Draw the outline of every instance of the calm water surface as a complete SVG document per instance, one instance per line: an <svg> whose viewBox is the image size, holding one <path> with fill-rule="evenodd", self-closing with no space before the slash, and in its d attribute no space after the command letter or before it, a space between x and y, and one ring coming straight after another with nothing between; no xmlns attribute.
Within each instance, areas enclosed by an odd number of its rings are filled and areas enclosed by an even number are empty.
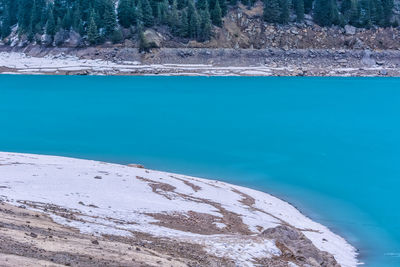
<svg viewBox="0 0 400 267"><path fill-rule="evenodd" d="M141 163L151 168L223 180L272 193L292 203L308 215L342 235L360 250L361 258L369 266L400 266L400 79L390 78L285 78L281 77L261 78L232 77L218 78L176 77L73 77L51 76L5 76L0 76L0 151L6 151L61 155L124 163Z"/></svg>

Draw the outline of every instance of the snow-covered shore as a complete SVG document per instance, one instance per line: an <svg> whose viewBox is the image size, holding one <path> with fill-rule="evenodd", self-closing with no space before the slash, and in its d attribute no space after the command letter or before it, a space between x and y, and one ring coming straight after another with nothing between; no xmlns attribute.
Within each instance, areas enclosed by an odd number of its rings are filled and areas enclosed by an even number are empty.
<svg viewBox="0 0 400 267"><path fill-rule="evenodd" d="M24 205L28 208L47 213L57 223L78 229L83 233L98 235L111 235L129 237L138 232L203 246L205 251L211 255L230 259L240 266L251 266L261 258L279 258L283 255L282 247L278 246L275 239L268 238L263 232L281 225L295 229L304 234L315 247L332 255L341 266L354 266L358 264L356 250L341 237L332 232L326 227L309 219L288 203L268 194L254 190L217 181L145 169L140 166L128 166L87 160L50 156L0 152L0 200L15 205ZM289 264L300 264L294 261Z"/></svg>
<svg viewBox="0 0 400 267"><path fill-rule="evenodd" d="M77 56L77 51L56 52L39 54L33 53L35 56L21 52L0 52L0 74L75 75L148 75L181 76L383 76L400 76L399 69L392 64L388 66L376 65L364 66L364 61L348 57L349 64L340 64L334 59L328 59L324 58L316 61L306 63L305 59L311 59L304 55L292 58L290 64L283 56L275 58L272 63L228 63L232 56L226 56L227 63L221 64L214 64L212 60L204 60L200 54L191 59L194 63L179 56L177 51L174 53L168 50L164 51L167 55L159 54L150 56L158 57L157 60L142 59L138 51L124 51L125 58L130 58L125 60L122 55L118 60L113 53L106 49L100 50L104 55L100 56L94 55L101 52L93 52L88 48L90 52L80 51L81 56ZM127 56L134 52L136 56L132 58ZM220 56L218 60L223 60L225 56ZM271 60L268 56L265 60Z"/></svg>

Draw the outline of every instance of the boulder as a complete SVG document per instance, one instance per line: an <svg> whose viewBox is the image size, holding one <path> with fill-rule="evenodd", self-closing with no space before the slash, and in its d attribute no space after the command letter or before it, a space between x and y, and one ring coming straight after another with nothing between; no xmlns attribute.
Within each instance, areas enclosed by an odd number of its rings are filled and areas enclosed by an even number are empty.
<svg viewBox="0 0 400 267"><path fill-rule="evenodd" d="M371 51L367 50L366 49L363 53L363 55L361 60L362 64L366 65L366 66L370 67L374 66L376 62L375 61L375 60L371 58Z"/></svg>
<svg viewBox="0 0 400 267"><path fill-rule="evenodd" d="M53 40L51 36L47 34L43 34L41 37L41 44L45 46L51 46L53 42Z"/></svg>
<svg viewBox="0 0 400 267"><path fill-rule="evenodd" d="M83 45L83 40L80 34L72 30L71 30L68 35L68 37L64 42L63 46L74 48L79 47Z"/></svg>
<svg viewBox="0 0 400 267"><path fill-rule="evenodd" d="M338 267L340 266L332 255L327 252L319 250L302 232L292 227L284 225L281 225L274 228L270 228L261 233L261 237L262 236L266 238L275 240L276 245L282 252L283 256L287 258L292 259L300 266L323 266Z"/></svg>
<svg viewBox="0 0 400 267"><path fill-rule="evenodd" d="M356 33L356 29L355 27L350 25L346 25L344 28L345 30L345 34L348 35L354 35Z"/></svg>
<svg viewBox="0 0 400 267"><path fill-rule="evenodd" d="M143 34L147 44L148 44L149 47L154 48L160 48L164 38L161 34L152 29L147 29Z"/></svg>
<svg viewBox="0 0 400 267"><path fill-rule="evenodd" d="M54 37L54 43L56 46L60 46L64 44L64 42L68 39L69 35L68 31L64 30L61 30L57 32Z"/></svg>

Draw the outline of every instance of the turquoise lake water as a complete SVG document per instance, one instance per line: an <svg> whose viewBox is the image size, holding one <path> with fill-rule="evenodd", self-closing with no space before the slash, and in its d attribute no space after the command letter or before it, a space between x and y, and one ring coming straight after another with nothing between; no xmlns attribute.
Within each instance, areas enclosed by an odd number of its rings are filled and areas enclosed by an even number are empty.
<svg viewBox="0 0 400 267"><path fill-rule="evenodd" d="M16 76L2 75L0 79L0 151L25 152L68 156L123 163L141 163L150 168L221 180L262 190L287 200L313 219L328 226L360 250L360 258L369 266L400 266L400 79L390 78L298 78L276 77L263 78L229 77L202 78L196 77L73 77L51 76Z"/></svg>

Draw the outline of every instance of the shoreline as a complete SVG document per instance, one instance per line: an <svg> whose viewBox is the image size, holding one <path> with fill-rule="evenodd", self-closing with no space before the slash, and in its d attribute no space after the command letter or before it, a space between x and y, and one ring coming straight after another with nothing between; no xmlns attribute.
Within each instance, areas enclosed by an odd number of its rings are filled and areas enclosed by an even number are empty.
<svg viewBox="0 0 400 267"><path fill-rule="evenodd" d="M294 50L272 49L262 49L258 50L244 49L172 48L155 49L150 53L144 54L133 48L96 48L92 47L80 49L30 47L22 49L0 48L0 73L5 74L92 75L124 75L197 76L327 76L346 77L361 76L366 77L385 76L396 77L400 76L400 51L394 50L381 51L359 50L298 49Z"/></svg>
<svg viewBox="0 0 400 267"><path fill-rule="evenodd" d="M287 231L293 231L311 242L300 246L300 251L328 259L331 254L343 266L355 266L359 264L356 251L347 241L332 232L327 228L311 220L288 203L270 195L251 189L232 185L222 182L145 169L136 165L130 166L62 157L0 152L0 172L7 174L0 182L3 201L10 204L22 204L28 208L48 214L57 224L78 229L84 234L94 234L120 236L127 238L132 231L150 234L155 237L166 238L200 245L210 258L227 258L235 263L255 263L267 254L265 261L271 261L275 264L285 262L296 263L279 244L287 242L284 237ZM124 213L124 204L110 200L108 191L120 192L123 196L128 197L124 191L125 183L136 175L136 179L127 183L135 183L134 192L143 196L154 198L151 205L139 197L131 199L139 202L136 207L130 207L130 214ZM100 196L89 188L106 181L107 192ZM64 180L66 171L73 181L82 183L78 188ZM49 175L56 180L53 184L44 178ZM138 221L129 216L133 212L140 217ZM24 193L24 188L31 188L28 193ZM226 199L220 200L221 193L225 195ZM53 194L52 190L56 190L60 194ZM11 176L19 176L16 181ZM287 244L283 247L289 247L294 244ZM277 228L279 225L288 229ZM276 236L278 230L283 232ZM66 193L72 190L75 194ZM271 240L276 240L275 246Z"/></svg>

